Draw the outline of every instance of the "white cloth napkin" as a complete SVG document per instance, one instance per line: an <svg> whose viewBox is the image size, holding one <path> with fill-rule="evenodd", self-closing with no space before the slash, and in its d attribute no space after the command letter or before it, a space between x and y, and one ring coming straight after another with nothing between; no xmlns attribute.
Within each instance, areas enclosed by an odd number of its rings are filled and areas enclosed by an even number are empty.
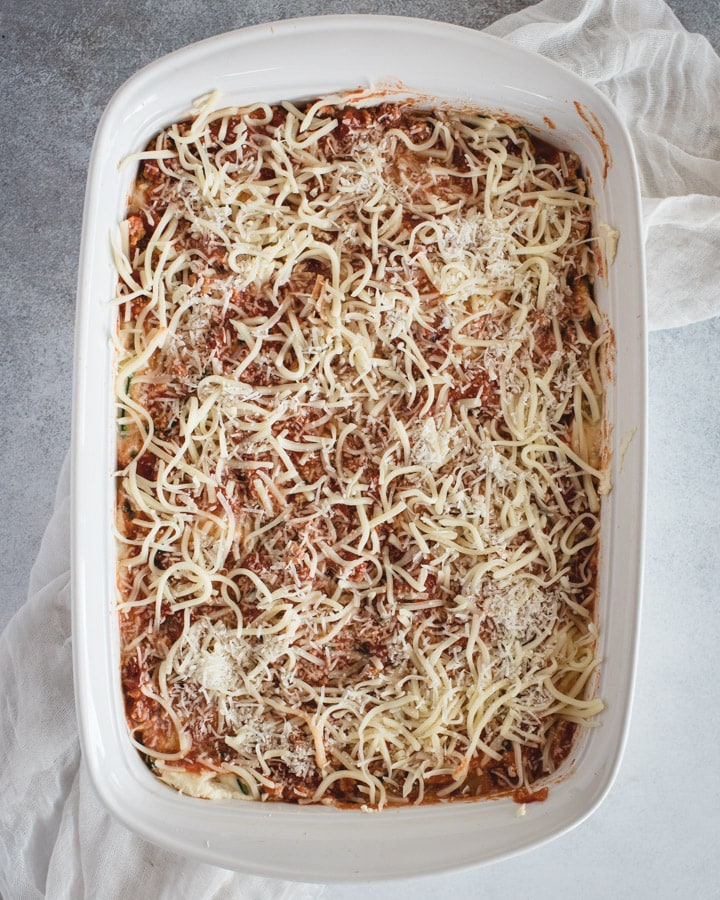
<svg viewBox="0 0 720 900"><path fill-rule="evenodd" d="M244 875L187 860L144 841L115 820L98 800L80 756L73 693L70 624L70 467L67 459L61 472L53 513L30 576L28 600L0 637L0 873L0 895L7 900L80 900L93 897L102 900L163 900L173 898L200 900L313 900L323 894L323 886L296 884Z"/></svg>
<svg viewBox="0 0 720 900"><path fill-rule="evenodd" d="M28 599L0 638L0 894L7 900L104 898L197 898L201 899L318 898L324 888L249 877L188 860L153 846L131 833L106 812L94 794L81 760L77 736L72 683L69 578L69 480L67 463L60 478L55 509L30 578ZM720 312L719 270L720 250L720 133L716 123L720 100L720 60L703 37L687 34L662 0L548 0L497 23L488 30L522 46L537 50L579 73L609 95L629 125L639 157L647 218L651 326L666 327L698 320Z"/></svg>
<svg viewBox="0 0 720 900"><path fill-rule="evenodd" d="M296 884L244 875L182 858L140 839L111 816L97 798L80 755L74 709L71 649L69 547L70 491L69 464L66 459L59 481L54 511L30 577L28 600L0 637L0 896L7 900L81 900L88 897L103 900L177 900L292 900L314 900L323 894L323 886Z"/></svg>
<svg viewBox="0 0 720 900"><path fill-rule="evenodd" d="M488 28L487 32L553 59L593 84L613 102L630 131L639 165L646 237L649 328L660 329L687 324L720 314L720 125L720 59L704 36L687 32L663 0L547 0L533 7L504 18Z"/></svg>

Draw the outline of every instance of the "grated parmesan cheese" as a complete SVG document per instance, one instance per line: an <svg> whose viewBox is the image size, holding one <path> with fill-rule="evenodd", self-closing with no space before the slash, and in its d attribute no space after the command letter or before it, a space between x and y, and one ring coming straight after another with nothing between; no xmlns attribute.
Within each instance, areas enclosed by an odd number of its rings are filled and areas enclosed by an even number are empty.
<svg viewBox="0 0 720 900"><path fill-rule="evenodd" d="M602 413L600 318L588 288L595 271L590 229L592 207L572 153L545 154L524 129L490 116L387 104L360 110L339 101L223 109L210 94L187 122L171 124L142 153L131 206L114 247L118 273L118 596L127 718L134 742L166 783L192 796L352 804L361 809L527 790L563 762L576 724L592 723L603 703L592 696L597 631L593 621L600 500L607 487L598 445Z"/></svg>

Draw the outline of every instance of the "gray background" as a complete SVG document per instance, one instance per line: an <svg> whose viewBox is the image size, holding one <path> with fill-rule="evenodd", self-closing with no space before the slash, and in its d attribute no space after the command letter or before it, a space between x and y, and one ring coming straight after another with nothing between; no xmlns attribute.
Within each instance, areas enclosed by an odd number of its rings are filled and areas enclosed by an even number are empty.
<svg viewBox="0 0 720 900"><path fill-rule="evenodd" d="M112 93L139 67L180 46L231 28L298 15L334 12L379 12L441 19L477 28L531 4L520 0L436 2L308 2L303 7L284 0L265 2L168 0L111 2L15 2L0 0L0 158L3 164L0 240L1 433L0 438L0 629L24 600L29 571L52 507L55 483L70 440L72 346L77 263L86 167L96 124ZM650 416L647 572L636 708L622 771L610 796L590 821L563 839L514 861L457 876L371 887L334 886L327 893L334 900L353 898L507 897L562 898L577 895L579 872L584 873L582 895L587 898L664 897L719 898L718 696L715 666L720 619L717 605L720 489L716 473L719 461L720 318L682 329L655 333L650 338ZM720 43L720 4L715 0L671 0L671 6L688 29L705 33L717 50Z"/></svg>

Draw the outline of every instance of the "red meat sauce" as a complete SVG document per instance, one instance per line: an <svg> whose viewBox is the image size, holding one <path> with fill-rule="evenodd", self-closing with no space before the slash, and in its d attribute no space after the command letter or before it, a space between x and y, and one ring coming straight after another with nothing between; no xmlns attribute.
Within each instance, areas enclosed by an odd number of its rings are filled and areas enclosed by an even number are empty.
<svg viewBox="0 0 720 900"><path fill-rule="evenodd" d="M163 602L160 622L154 622L154 603L127 617L123 627L137 635L144 627L154 632L155 657L143 667L132 653L121 664L128 723L147 749L168 753L177 751L177 735L162 706L142 692L145 685L157 693L157 665L182 632L187 615L191 622L204 615L218 617L217 607L201 607L175 613ZM291 283L280 290L277 298L249 289L233 294L229 309L214 308L202 344L203 356L220 360L223 374L231 376L248 354L232 324L233 319L267 320L289 294L291 310L300 315L308 309L308 300L319 301L330 272L326 263L311 259L296 267ZM312 686L335 685L358 678L367 668L393 665L393 638L398 622L369 614L346 627L336 638L322 667L300 661L298 674ZM330 159L352 153L358 135L378 139L390 129L400 129L416 144L428 139L432 129L424 117L395 104L383 104L372 109L319 110L319 117L338 114L339 126L321 141L323 151ZM131 260L147 247L155 223L165 210L167 177L156 160L145 160L139 176L135 208L127 218ZM518 788L515 755L508 749L500 762L474 760L461 797L510 795L519 803L546 799L547 789ZM270 555L260 550L230 561L231 565L260 574L271 589L281 583L290 564L297 580L310 582L310 570L301 563L299 540L289 539L283 566L272 566ZM170 373L187 385L187 393L163 385L143 386L143 402L150 413L156 430L173 439L175 422L168 417L166 400L186 401L193 393L192 381L202 374L180 370ZM476 368L449 390L449 403L478 397L484 418L497 420L501 412L498 382L484 368ZM187 723L194 740L191 753L181 761L183 769L200 771L233 756L223 741L206 733L201 704ZM442 326L442 316L434 314L427 327L418 326L413 334L426 359L437 366L456 349L448 329ZM275 760L270 767L278 785L271 798L297 802L310 797L320 781L316 770L303 780ZM561 319L563 342L574 320L589 322L590 287L580 278L573 286ZM296 417L275 427L291 440L326 434L320 411L306 407ZM157 475L158 459L147 452L137 457L137 442L132 434L121 442L120 465L134 464L139 477L152 481ZM576 726L561 721L553 726L548 757L554 769L570 754ZM227 495L234 510L257 505L258 495L252 477L233 471L223 477L234 481L234 490ZM553 320L539 313L534 324L534 356L543 361L557 348ZM337 541L360 525L355 510L346 507L329 522L318 522L312 527ZM186 236L187 244L203 256L221 282L225 274L225 251L209 242ZM240 377L249 384L266 385L280 382L271 357L251 363ZM318 454L288 451L294 465L308 484L316 481L325 473ZM248 139L243 152L252 154L255 137L272 134L286 123L287 111L275 106L271 122L248 125ZM554 181L553 166L578 164L552 146L533 138L534 153L548 164L547 180ZM342 468L352 474L363 464L366 448L360 436L349 435L342 457ZM253 582L241 574L237 579L243 620L251 622L260 614L253 599ZM144 532L128 497L119 492L120 514L127 537L136 538ZM219 121L210 124L211 150L234 142L241 118L231 116L222 139ZM400 144L394 165L412 179L425 176L416 158ZM471 179L450 175L435 176L434 192L473 190ZM596 564L594 550L576 556L571 579L592 579ZM541 751L527 747L522 750L526 770L535 780L547 774ZM413 284L433 309L439 293L419 268L413 275ZM338 805L346 804L355 790L355 782L339 780L328 792ZM462 175L474 166L471 154L456 147L449 165ZM425 802L432 802L453 779L445 776L427 780ZM327 563L315 577L315 584L331 590L337 573ZM164 571L174 562L171 554L156 550L151 564ZM378 497L378 472L366 470L363 477L372 496ZM426 577L424 597L433 600L438 592L436 575ZM362 560L353 569L349 580L363 582L368 565ZM130 302L130 315L136 317L145 309L141 297ZM200 296L213 297L213 277L206 277ZM402 226L410 231L420 220L406 212ZM401 601L408 585L396 578L394 591ZM520 153L521 147L503 138L508 151ZM334 492L341 487L331 477L326 487ZM260 178L273 180L273 170L263 169ZM566 497L574 496L576 485L568 483ZM424 395L415 400L416 411L425 404ZM163 166L173 171L175 160L164 160ZM163 147L172 148L171 138L165 138Z"/></svg>
<svg viewBox="0 0 720 900"><path fill-rule="evenodd" d="M163 602L160 623L153 623L154 609L149 606L123 621L128 632L125 638L135 637L143 629L155 631L155 662L141 668L134 654L123 660L122 677L128 722L137 739L152 752L173 753L178 750L177 734L163 707L142 691L142 685L149 685L152 693L157 694L156 669L170 647L181 636L186 618L192 623L206 615L216 620L220 615L230 629L237 624L217 607L205 606L173 613L169 604ZM398 621L375 616L371 612L354 621L333 639L322 667L303 661L298 664L297 675L312 686L342 686L395 662L393 638ZM478 763L471 767L463 797L511 795L519 804L544 799L547 790L534 791L513 787L515 756L509 753L498 763ZM194 739L192 752L182 760L182 768L191 771L202 771L233 757L230 749L219 737L206 734L204 706L199 702L186 725ZM304 780L291 773L280 763L274 763L272 768L278 787L271 794L274 799L298 802L311 796L320 781L314 769ZM236 561L237 566L260 574L272 590L280 585L290 562L298 559L298 543L288 543L288 556L281 567L272 567L271 556L262 550L255 551ZM549 754L554 769L570 753L575 727L569 723L558 723ZM240 606L244 622L251 622L260 614L253 601L253 584L241 574L237 579L241 597ZM544 776L542 753L527 749L523 751L526 769L536 777ZM427 784L424 803L439 799L438 793L452 781L446 777L432 780ZM346 803L355 786L339 782L329 793L335 802ZM317 582L331 591L335 572L327 565ZM429 600L435 597L436 578L430 574L425 583L425 595ZM166 565L165 553L155 553L155 564L162 568ZM402 560L401 552L392 546L390 553L393 563ZM400 599L406 589L403 582L397 579L395 590ZM356 571L358 579L366 573L361 565ZM419 575L419 563L411 572L416 579ZM415 624L419 628L422 614Z"/></svg>
<svg viewBox="0 0 720 900"><path fill-rule="evenodd" d="M297 676L313 686L340 686L393 663L392 635L395 624L391 622L377 623L370 619L343 631L330 647L323 667L301 661L297 667ZM122 679L128 723L135 737L151 752L174 753L179 750L179 740L173 724L162 706L142 691L143 685L149 685L153 693L157 693L156 674L139 666L136 657L130 656L122 664ZM537 789L517 786L516 754L509 748L499 761L484 759L478 755L471 763L465 785L458 799L509 796L519 804L546 800L548 787ZM234 752L208 724L208 715L212 723L213 713L198 696L185 727L193 740L191 749L177 765L185 771L196 772L211 771L224 762L233 760ZM570 755L577 727L573 723L561 721L555 724L549 737L549 770L539 748L523 747L522 755L525 771L535 781L549 775ZM313 766L303 778L290 771L284 763L272 759L270 763L270 777L276 784L268 790L268 799L297 803L310 798L322 779L319 773ZM327 794L335 805L356 806L352 799L356 786L351 779L337 781ZM449 774L426 779L423 803L441 802L443 788L447 788L453 780ZM176 639L183 630L179 615L168 614L159 630L166 640ZM418 796L416 789L406 798L406 802L414 802ZM193 611L192 621L208 612ZM148 757L148 763L152 768L152 757Z"/></svg>

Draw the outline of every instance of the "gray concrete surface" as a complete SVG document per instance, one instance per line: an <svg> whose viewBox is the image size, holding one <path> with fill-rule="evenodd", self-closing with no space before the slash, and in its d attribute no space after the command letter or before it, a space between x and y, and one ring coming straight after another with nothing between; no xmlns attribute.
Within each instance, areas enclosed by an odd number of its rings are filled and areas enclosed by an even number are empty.
<svg viewBox="0 0 720 900"><path fill-rule="evenodd" d="M285 0L162 0L112 0L0 0L0 158L2 165L0 241L0 630L25 598L28 575L52 506L56 477L69 446L75 288L86 167L96 123L115 89L139 67L185 44L231 28L303 14L335 12L379 12L442 19L477 28L531 4L523 0L407 0L339 0L308 0L302 7ZM653 334L650 343L650 418L647 579L635 717L617 786L591 821L559 842L513 861L447 878L373 886L337 886L328 890L328 900L458 897L563 899L580 893L587 898L717 898L720 879L717 856L717 735L716 716L717 601L720 491L719 466L720 318L679 330ZM671 6L688 29L706 34L717 50L720 45L720 2L716 0L671 0ZM668 723L666 703L677 702L683 691L696 699Z"/></svg>

